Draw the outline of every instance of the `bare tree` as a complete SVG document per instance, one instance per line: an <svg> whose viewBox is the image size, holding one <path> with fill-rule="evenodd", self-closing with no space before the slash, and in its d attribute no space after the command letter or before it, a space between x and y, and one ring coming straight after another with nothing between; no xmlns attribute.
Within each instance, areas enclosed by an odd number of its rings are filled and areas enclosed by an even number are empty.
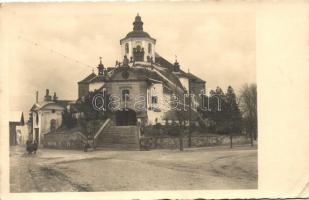
<svg viewBox="0 0 309 200"><path fill-rule="evenodd" d="M257 139L257 87L255 83L249 85L247 84L246 84L242 87L240 95L240 106L244 120L244 123L246 128L250 135L251 140L251 144L253 147L253 139Z"/></svg>

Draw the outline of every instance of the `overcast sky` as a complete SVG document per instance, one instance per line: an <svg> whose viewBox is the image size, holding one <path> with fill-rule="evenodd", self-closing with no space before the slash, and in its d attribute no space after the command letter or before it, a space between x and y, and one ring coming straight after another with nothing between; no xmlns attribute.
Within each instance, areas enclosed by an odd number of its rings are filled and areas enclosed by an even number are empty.
<svg viewBox="0 0 309 200"><path fill-rule="evenodd" d="M157 40L156 47L156 52L171 62L174 62L176 54L181 67L185 72L189 68L192 73L207 81L206 89L212 89L219 85L225 92L228 85L232 86L237 92L243 83L251 83L256 81L255 56L255 16L252 12L232 6L228 7L209 5L198 3L105 3L98 4L93 3L73 4L24 4L5 7L8 30L6 36L10 39L9 47L10 109L28 111L35 100L35 90L39 91L41 101L47 87L52 93L56 91L60 99L77 99L77 82L87 76L97 65L101 55L105 66L114 66L116 59L121 60L119 40L125 36L133 28L132 23L137 13L141 16L144 23L144 30Z"/></svg>

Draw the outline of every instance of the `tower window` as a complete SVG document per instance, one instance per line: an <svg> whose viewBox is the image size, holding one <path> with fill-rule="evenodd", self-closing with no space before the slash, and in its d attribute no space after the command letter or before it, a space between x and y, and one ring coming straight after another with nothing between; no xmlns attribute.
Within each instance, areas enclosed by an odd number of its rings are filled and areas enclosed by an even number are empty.
<svg viewBox="0 0 309 200"><path fill-rule="evenodd" d="M141 47L142 46L138 45L137 44L136 51L140 52L141 51Z"/></svg>
<svg viewBox="0 0 309 200"><path fill-rule="evenodd" d="M152 46L150 42L148 45L148 53L151 54L152 52Z"/></svg>
<svg viewBox="0 0 309 200"><path fill-rule="evenodd" d="M157 104L158 102L158 97L156 96L152 96L152 100L151 98L152 104Z"/></svg>
<svg viewBox="0 0 309 200"><path fill-rule="evenodd" d="M137 45L136 48L133 48L133 52L134 60L137 61L143 61L144 59L144 48L143 48L139 45Z"/></svg>
<svg viewBox="0 0 309 200"><path fill-rule="evenodd" d="M127 42L125 45L125 51L127 55L129 52L129 44Z"/></svg>
<svg viewBox="0 0 309 200"><path fill-rule="evenodd" d="M122 100L125 101L129 100L129 96L130 92L128 89L124 89L123 91L122 89Z"/></svg>

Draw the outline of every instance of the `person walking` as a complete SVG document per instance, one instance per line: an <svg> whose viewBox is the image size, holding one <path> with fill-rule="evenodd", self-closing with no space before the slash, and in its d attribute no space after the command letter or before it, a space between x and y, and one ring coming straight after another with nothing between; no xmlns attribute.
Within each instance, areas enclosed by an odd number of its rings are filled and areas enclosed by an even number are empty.
<svg viewBox="0 0 309 200"><path fill-rule="evenodd" d="M38 148L38 144L37 140L34 140L33 145L33 150L36 155L36 153Z"/></svg>
<svg viewBox="0 0 309 200"><path fill-rule="evenodd" d="M29 154L33 153L32 152L32 143L30 139L29 138L26 142L26 150L28 153Z"/></svg>

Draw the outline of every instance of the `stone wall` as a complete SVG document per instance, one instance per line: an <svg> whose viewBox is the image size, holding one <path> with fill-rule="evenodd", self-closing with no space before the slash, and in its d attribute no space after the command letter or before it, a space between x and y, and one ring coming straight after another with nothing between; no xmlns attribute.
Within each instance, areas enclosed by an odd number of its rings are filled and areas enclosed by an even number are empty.
<svg viewBox="0 0 309 200"><path fill-rule="evenodd" d="M144 137L140 138L140 143L141 149L175 149L179 148L179 138L177 137ZM194 147L198 147L219 146L230 145L230 136L226 135L197 135L191 137L191 146ZM233 145L251 144L250 143L250 138L244 135L236 135L238 136L233 136ZM183 146L184 148L188 147L188 137L184 137L183 140Z"/></svg>
<svg viewBox="0 0 309 200"><path fill-rule="evenodd" d="M79 132L72 132L66 133L60 132L62 133L54 132L53 133L49 133L44 135L43 146L45 148L64 149L83 149L85 140L86 138Z"/></svg>
<svg viewBox="0 0 309 200"><path fill-rule="evenodd" d="M74 132L66 133L60 132L62 133L50 133L44 135L43 146L44 148L65 149L83 149L86 138L79 132ZM159 137L140 137L140 150L149 149L179 149L179 137L173 137L161 136ZM192 147L199 147L222 146L230 146L230 136L226 135L195 135L191 137L191 141ZM244 135L233 136L233 145L239 145L250 144L250 138ZM188 147L188 137L183 137L183 147L186 148Z"/></svg>

